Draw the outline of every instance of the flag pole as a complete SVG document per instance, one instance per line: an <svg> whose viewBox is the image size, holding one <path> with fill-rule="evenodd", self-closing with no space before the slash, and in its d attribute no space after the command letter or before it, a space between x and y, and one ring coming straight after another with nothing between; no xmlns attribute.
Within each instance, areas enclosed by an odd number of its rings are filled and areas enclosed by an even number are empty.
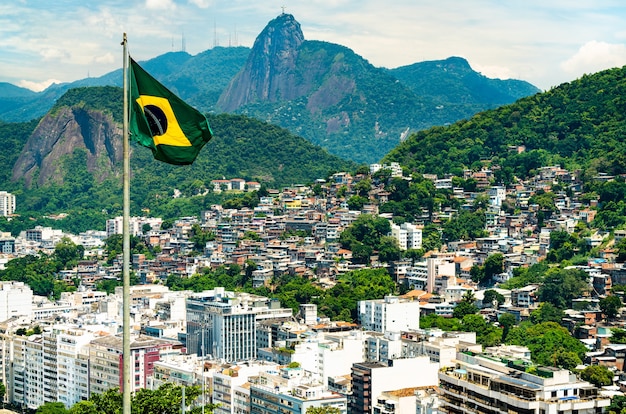
<svg viewBox="0 0 626 414"><path fill-rule="evenodd" d="M122 42L123 48L123 149L123 351L123 414L131 414L131 375L130 371L131 365L130 331L130 274L129 270L130 264L130 228L129 224L130 210L130 171L129 148L129 109L128 62L127 39L126 33L124 33Z"/></svg>

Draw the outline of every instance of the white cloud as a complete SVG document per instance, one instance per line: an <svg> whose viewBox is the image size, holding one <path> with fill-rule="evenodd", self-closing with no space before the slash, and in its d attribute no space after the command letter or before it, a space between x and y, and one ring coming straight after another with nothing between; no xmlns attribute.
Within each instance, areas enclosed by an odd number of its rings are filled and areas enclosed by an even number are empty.
<svg viewBox="0 0 626 414"><path fill-rule="evenodd" d="M51 85L57 83L61 83L61 81L54 79L50 79L40 82L35 82L24 80L18 81L18 86L26 88L36 92L39 92L45 89Z"/></svg>
<svg viewBox="0 0 626 414"><path fill-rule="evenodd" d="M212 6L212 1L208 0L189 0L189 3L194 5L200 8L208 8L211 4Z"/></svg>
<svg viewBox="0 0 626 414"><path fill-rule="evenodd" d="M520 75L510 68L502 66L497 66L489 65L483 66L476 64L472 65L474 70L489 78L496 79L519 79Z"/></svg>
<svg viewBox="0 0 626 414"><path fill-rule="evenodd" d="M161 10L172 10L176 8L176 6L172 0L146 0L146 6L148 9Z"/></svg>
<svg viewBox="0 0 626 414"><path fill-rule="evenodd" d="M93 60L97 63L113 63L115 62L115 58L112 53L108 52L103 55L97 56Z"/></svg>
<svg viewBox="0 0 626 414"><path fill-rule="evenodd" d="M70 53L64 50L56 48L44 48L39 51L39 54L43 57L45 61L49 61L63 59L69 59Z"/></svg>
<svg viewBox="0 0 626 414"><path fill-rule="evenodd" d="M576 53L568 59L561 63L561 68L567 73L578 76L587 73L594 73L606 69L616 67L620 67L626 64L626 45L622 44L613 44L594 40L582 45Z"/></svg>

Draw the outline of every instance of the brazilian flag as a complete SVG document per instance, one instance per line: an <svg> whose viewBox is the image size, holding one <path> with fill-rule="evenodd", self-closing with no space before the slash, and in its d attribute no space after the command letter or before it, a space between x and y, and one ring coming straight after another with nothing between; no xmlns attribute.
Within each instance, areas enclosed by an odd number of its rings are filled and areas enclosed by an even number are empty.
<svg viewBox="0 0 626 414"><path fill-rule="evenodd" d="M130 109L131 114L129 128L132 140L152 150L155 159L171 164L180 165L192 164L203 147L212 137L212 132L207 119L204 115L186 103L166 88L150 75L131 58L130 63Z"/></svg>

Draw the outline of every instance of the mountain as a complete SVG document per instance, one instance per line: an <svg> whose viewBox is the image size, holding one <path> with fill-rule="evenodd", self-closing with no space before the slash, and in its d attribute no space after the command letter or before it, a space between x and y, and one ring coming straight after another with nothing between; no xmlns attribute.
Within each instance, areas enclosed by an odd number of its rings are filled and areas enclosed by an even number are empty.
<svg viewBox="0 0 626 414"><path fill-rule="evenodd" d="M18 193L19 210L53 213L79 209L116 211L121 205L121 153L122 140L121 119L122 89L115 87L85 87L69 90L42 119L38 124L30 123L32 131L23 146L13 150L20 155L9 156L10 148L2 154L7 160L16 159L12 169L12 181L0 182L0 188ZM139 214L142 208L147 208L166 217L197 213L202 207L192 203L216 203L215 197L184 198L210 188L210 180L226 178L242 178L248 181L257 181L276 188L295 183L310 183L335 171L355 169L357 165L332 155L284 129L239 115L220 114L208 116L214 136L201 152L193 165L181 167L155 161L149 149L131 145L132 191L133 214ZM174 189L181 191L183 198L173 199ZM0 133L5 124L0 123Z"/></svg>
<svg viewBox="0 0 626 414"><path fill-rule="evenodd" d="M521 99L511 104L477 114L471 118L445 127L436 127L415 133L385 156L383 162L396 162L417 172L443 175L453 172L459 173L468 168L480 168L485 164L490 165L498 181L512 182L515 177L524 178L530 176L539 167L558 164L572 171L579 170L582 176L589 178L601 173L616 175L626 173L626 147L623 138L626 127L626 66L587 75L570 83L565 83L549 91Z"/></svg>
<svg viewBox="0 0 626 414"><path fill-rule="evenodd" d="M466 60L460 57L451 57L444 60L422 62L389 70L389 73L406 85L418 95L432 97L443 105L453 105L462 104L475 105L481 110L511 103L521 98L538 93L540 90L527 82L513 79L505 80L487 78L483 75L474 71Z"/></svg>
<svg viewBox="0 0 626 414"><path fill-rule="evenodd" d="M194 56L184 52L170 52L141 63L143 67L175 93L200 110L206 112L213 112L219 96L235 74L240 70L247 58L250 49L245 47L216 47ZM43 116L65 92L73 88L91 86L122 86L122 70L119 69L99 77L87 78L68 83L54 84L42 92L36 93L25 89L24 96L16 96L16 89L24 89L8 84L0 84L0 119L6 122L19 122L29 120Z"/></svg>
<svg viewBox="0 0 626 414"><path fill-rule="evenodd" d="M453 70L428 70L429 64L388 70L375 67L349 49L332 43L305 40L299 24L291 14L282 14L269 23L256 39L246 63L219 98L218 109L250 115L284 127L340 156L360 162L376 162L412 131L417 131L435 125L443 125L470 116L479 111L514 101L520 97L540 91L526 82L490 80L474 72L463 59L452 58L443 65Z"/></svg>
<svg viewBox="0 0 626 414"><path fill-rule="evenodd" d="M171 52L141 63L143 67L179 96L200 110L212 113L227 112L243 114L280 126L343 158L365 163L377 162L411 133L437 125L444 125L468 118L478 112L512 102L520 97L535 94L538 89L523 81L489 79L473 71L467 62L460 58L451 58L444 61L422 63L394 69L377 68L348 48L333 43L305 40L299 24L291 14L281 14L270 22L258 36L252 48L238 47L217 47L193 56L183 52ZM81 86L122 86L121 69L97 78L89 78L66 84L54 85L42 92L25 98L6 97L0 87L0 119L7 121L24 121L43 116L68 89ZM2 108L3 99L9 104Z"/></svg>

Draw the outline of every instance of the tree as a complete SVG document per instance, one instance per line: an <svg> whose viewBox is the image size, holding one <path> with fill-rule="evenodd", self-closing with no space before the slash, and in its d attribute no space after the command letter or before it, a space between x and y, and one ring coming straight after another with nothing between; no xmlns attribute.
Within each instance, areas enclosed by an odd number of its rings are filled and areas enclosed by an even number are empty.
<svg viewBox="0 0 626 414"><path fill-rule="evenodd" d="M132 414L148 413L171 414L179 414L182 406L182 386L176 385L172 383L165 383L155 390L145 389L141 389L132 395L131 400ZM121 412L122 408L122 395L117 387L106 391L102 394L96 394L92 395L88 402L81 402L76 408L72 407L71 414L90 414L94 413L107 414L117 414ZM201 389L197 386L185 387L185 404L189 407L196 405L191 413L199 413L201 408L194 403L201 394ZM205 406L205 413L210 414L215 407L212 403Z"/></svg>
<svg viewBox="0 0 626 414"><path fill-rule="evenodd" d="M465 316L475 314L480 310L474 305L476 298L472 290L467 290L463 295L462 299L455 307L453 311L453 317L460 319L464 319Z"/></svg>
<svg viewBox="0 0 626 414"><path fill-rule="evenodd" d="M484 263L484 274L485 280L489 281L495 275L502 273L504 270L503 262L504 264L504 258L501 253L497 253L492 255L488 256Z"/></svg>
<svg viewBox="0 0 626 414"><path fill-rule="evenodd" d="M69 413L72 414L100 414L93 401L88 400L84 401L81 401L75 404L70 408Z"/></svg>
<svg viewBox="0 0 626 414"><path fill-rule="evenodd" d="M607 367L599 365L592 365L587 367L581 371L580 375L582 379L591 383L598 387L610 385L613 383L613 374Z"/></svg>
<svg viewBox="0 0 626 414"><path fill-rule="evenodd" d="M614 319L617 315L619 311L622 306L622 302L618 296L610 295L601 299L599 302L599 306L606 319L609 320Z"/></svg>
<svg viewBox="0 0 626 414"><path fill-rule="evenodd" d="M308 407L306 411L306 414L340 414L341 410L339 408L330 406L326 406L322 407Z"/></svg>
<svg viewBox="0 0 626 414"><path fill-rule="evenodd" d="M540 305L538 309L532 311L530 315L530 319L532 323L537 324L547 322L551 322L560 323L564 316L564 312L560 309L556 307L552 304L548 302L545 302Z"/></svg>
<svg viewBox="0 0 626 414"><path fill-rule="evenodd" d="M509 333L511 328L515 325L516 321L516 320L515 316L510 313L505 313L500 316L499 320L500 326L502 326L503 330L502 335L502 342L505 342L508 334Z"/></svg>
<svg viewBox="0 0 626 414"><path fill-rule="evenodd" d="M36 409L36 414L64 414L69 413L65 406L62 402L48 402Z"/></svg>
<svg viewBox="0 0 626 414"><path fill-rule="evenodd" d="M84 246L75 244L67 237L63 237L59 243L55 247L54 256L59 262L62 268L65 269L73 268L77 263L77 262L83 258L84 250Z"/></svg>
<svg viewBox="0 0 626 414"><path fill-rule="evenodd" d="M491 289L489 289L484 292L483 303L483 305L487 304L491 305L495 302L497 303L496 307L497 307L501 306L504 302L505 301L505 297L501 294L495 290Z"/></svg>
<svg viewBox="0 0 626 414"><path fill-rule="evenodd" d="M481 315L473 314L467 314L462 319L461 330L463 331L476 333L476 341L484 346L495 346L501 344L502 335L502 331L486 321Z"/></svg>
<svg viewBox="0 0 626 414"><path fill-rule="evenodd" d="M587 349L579 340L571 336L568 330L554 322L545 322L534 325L528 322L523 322L518 326L511 329L507 337L507 343L517 345L527 346L531 352L533 362L541 365L550 366L554 366L555 361L559 364L559 355L563 352L573 352L577 358L561 358L561 364L565 361L569 364L563 368L572 369L581 363Z"/></svg>
<svg viewBox="0 0 626 414"><path fill-rule="evenodd" d="M554 268L547 271L544 282L539 291L539 300L551 303L558 308L563 309L567 308L571 303L574 298L581 297L584 291L588 288L587 275L584 271L576 269L562 269Z"/></svg>

